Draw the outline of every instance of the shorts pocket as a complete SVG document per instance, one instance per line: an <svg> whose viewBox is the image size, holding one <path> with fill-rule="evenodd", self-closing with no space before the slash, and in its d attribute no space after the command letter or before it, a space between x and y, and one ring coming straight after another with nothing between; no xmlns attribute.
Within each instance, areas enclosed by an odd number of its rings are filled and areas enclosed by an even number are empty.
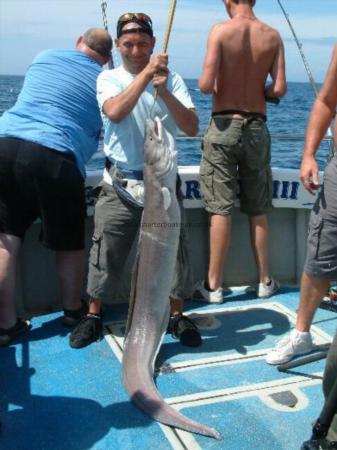
<svg viewBox="0 0 337 450"><path fill-rule="evenodd" d="M210 142L214 145L218 145L223 146L226 148L235 146L241 144L243 131L242 127L243 123L241 120L233 120L220 117L214 117L212 121L211 125L208 131L207 136Z"/></svg>
<svg viewBox="0 0 337 450"><path fill-rule="evenodd" d="M324 222L322 217L311 212L311 216L309 224L308 235L308 253L309 253L315 258L317 258L319 253L321 233L323 228Z"/></svg>
<svg viewBox="0 0 337 450"><path fill-rule="evenodd" d="M90 255L89 259L91 264L95 266L99 266L100 258L102 243L102 234L100 233L94 233L93 237L92 238L92 246L90 251Z"/></svg>
<svg viewBox="0 0 337 450"><path fill-rule="evenodd" d="M214 169L212 165L208 162L204 160L201 164L200 167L199 178L200 176L200 183L201 191L205 201L212 201L214 198Z"/></svg>

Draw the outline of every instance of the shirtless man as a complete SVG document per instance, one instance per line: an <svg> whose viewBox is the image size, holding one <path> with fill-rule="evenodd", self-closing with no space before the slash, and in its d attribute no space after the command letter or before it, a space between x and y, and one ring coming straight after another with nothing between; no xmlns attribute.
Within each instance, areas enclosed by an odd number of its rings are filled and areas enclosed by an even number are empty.
<svg viewBox="0 0 337 450"><path fill-rule="evenodd" d="M219 303L223 302L223 292L222 285L225 260L229 245L231 230L231 215L237 191L237 176L240 176L240 195L241 211L249 216L251 241L259 276L259 283L257 293L259 297L269 297L279 289L278 283L270 277L268 263L268 224L266 214L272 207L271 173L270 164L270 136L265 123L266 100L274 101L286 93L284 49L279 33L257 19L253 12L255 0L223 0L231 20L214 25L210 32L204 66L199 82L200 90L206 94L213 94L213 109L211 121L203 140L202 161L200 169L200 178L201 188L207 210L210 214L210 261L207 279L197 287L204 301ZM264 87L269 73L273 83Z"/></svg>

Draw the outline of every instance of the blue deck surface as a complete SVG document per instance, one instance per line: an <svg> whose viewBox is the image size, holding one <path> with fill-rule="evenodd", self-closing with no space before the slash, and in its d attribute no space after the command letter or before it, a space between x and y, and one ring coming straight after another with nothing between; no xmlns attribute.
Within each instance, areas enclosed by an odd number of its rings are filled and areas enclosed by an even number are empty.
<svg viewBox="0 0 337 450"><path fill-rule="evenodd" d="M294 324L298 302L298 290L283 288L281 293L264 302L257 300L254 294L238 290L227 297L224 305L210 306L191 301L186 303L186 309L198 320L203 338L203 345L195 350L184 347L170 336L166 336L157 361L157 368L164 366L165 370L156 375L157 387L164 398L187 416L217 429L224 437L219 441L162 427L148 418L129 401L120 381L120 362L126 305L117 305L106 310L107 328L112 333L111 337L81 350L71 350L68 345L68 330L61 325L59 313L32 319L33 328L29 334L9 347L0 349L1 376L0 381L0 418L2 425L0 436L0 448L4 450L76 450L93 449L97 450L124 449L229 449L298 450L302 442L310 437L311 423L318 415L322 407L321 377L325 361L318 361L284 373L278 372L275 367L267 365L264 360L265 355ZM315 341L319 344L331 340L337 325L337 313L319 309L312 330ZM280 405L272 395L289 392L296 399L295 406Z"/></svg>

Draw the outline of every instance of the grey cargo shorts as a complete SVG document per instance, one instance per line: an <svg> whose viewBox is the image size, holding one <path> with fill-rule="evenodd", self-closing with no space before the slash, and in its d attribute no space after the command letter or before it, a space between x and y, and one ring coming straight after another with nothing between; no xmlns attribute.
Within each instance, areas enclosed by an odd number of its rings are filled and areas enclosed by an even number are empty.
<svg viewBox="0 0 337 450"><path fill-rule="evenodd" d="M337 280L337 160L336 153L325 169L323 186L319 194L310 216L307 245L307 255L304 268L304 272L311 276L321 279L332 280Z"/></svg>
<svg viewBox="0 0 337 450"><path fill-rule="evenodd" d="M93 240L89 258L89 267L87 291L90 296L108 302L113 295L115 284L122 276L125 263L138 232L141 224L142 209L131 205L119 197L114 187L102 181L101 190L95 208ZM176 267L170 297L177 299L189 298L193 292L193 282L191 266L188 251L187 235L184 225L184 212L182 204L182 198L178 199L180 204L182 216L181 221L182 222Z"/></svg>

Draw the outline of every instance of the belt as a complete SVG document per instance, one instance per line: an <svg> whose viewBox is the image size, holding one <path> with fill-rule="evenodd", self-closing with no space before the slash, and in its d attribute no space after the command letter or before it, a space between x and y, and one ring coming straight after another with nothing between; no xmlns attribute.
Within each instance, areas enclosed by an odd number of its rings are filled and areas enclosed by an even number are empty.
<svg viewBox="0 0 337 450"><path fill-rule="evenodd" d="M256 119L260 119L264 121L265 123L267 120L267 118L265 114L258 112L252 112L237 110L224 110L222 111L212 112L212 117L219 116L240 114L243 118L252 120ZM237 120L241 120L238 117ZM236 119L237 118L233 119L236 120Z"/></svg>
<svg viewBox="0 0 337 450"><path fill-rule="evenodd" d="M143 180L143 171L141 170L135 170L124 168L122 167L120 162L112 158L106 158L105 161L105 168L106 168L108 172L111 168L111 167L115 167L121 173L124 178L139 180Z"/></svg>

